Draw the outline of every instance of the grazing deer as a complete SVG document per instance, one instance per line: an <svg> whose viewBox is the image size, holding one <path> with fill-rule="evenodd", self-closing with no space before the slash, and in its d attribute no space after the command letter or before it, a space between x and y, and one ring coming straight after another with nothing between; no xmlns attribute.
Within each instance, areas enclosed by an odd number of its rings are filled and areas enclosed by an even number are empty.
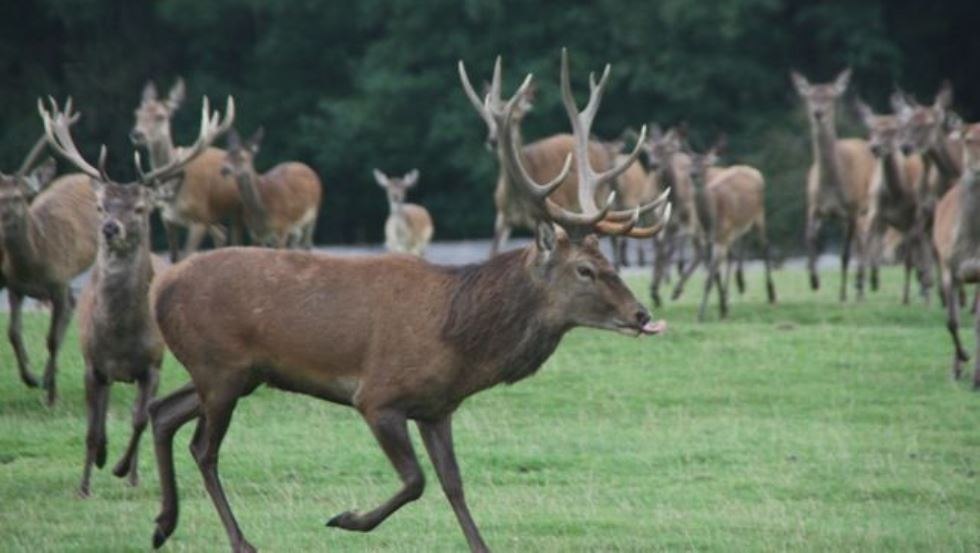
<svg viewBox="0 0 980 553"><path fill-rule="evenodd" d="M81 156L68 127L77 118L69 103L62 112L52 101L51 112L39 106L48 141L54 149L87 177L96 191L101 227L97 264L79 300L79 330L81 347L86 366L85 380L88 423L85 460L79 493L83 498L89 495L92 464L102 468L106 455L105 425L110 387L113 382L136 382L139 391L133 408L133 432L125 453L112 472L119 477L128 476L129 483L135 486L138 482L137 458L139 439L148 422L148 403L156 393L164 347L162 338L150 312L148 293L154 274L163 269L159 260L156 267L150 250L149 213L152 199L149 187L172 176L205 150L215 138L230 127L234 115L233 102L229 96L225 120L219 124L216 114L210 119L207 99L203 103L201 132L196 143L176 156L167 164L143 174L136 154L139 181L121 185L109 178L105 168L106 151L103 146L97 170Z"/></svg>
<svg viewBox="0 0 980 553"><path fill-rule="evenodd" d="M916 188L923 185L923 162L921 156L914 154L906 156L900 150L901 124L898 115L876 115L868 105L859 99L856 103L856 108L869 132L869 147L877 161L872 177L869 192L869 205L865 251L871 256L878 255L887 227L894 228L905 236L906 245L904 254L905 276L903 303L909 304L911 273L914 266L920 283L922 297L928 302L928 293L932 280L929 260L931 252L922 219L925 215L924 200L926 193Z"/></svg>
<svg viewBox="0 0 980 553"><path fill-rule="evenodd" d="M373 174L377 183L386 191L389 203L389 214L384 227L386 240L385 245L389 252L407 253L422 257L433 236L434 228L430 213L420 205L405 202L406 191L417 184L419 174L418 170L414 169L401 178L390 178L379 170L374 168Z"/></svg>
<svg viewBox="0 0 980 553"><path fill-rule="evenodd" d="M85 174L69 174L57 178L29 204L28 197L31 192L19 175L0 177L0 236L3 252L3 273L7 283L10 314L8 335L16 356L21 378L27 386L36 387L38 382L31 372L22 336L22 309L25 296L51 303L52 316L46 342L49 355L45 367L42 385L47 390L47 404L52 405L57 399L56 381L57 355L75 305L69 282L91 266L96 254L98 218L94 193Z"/></svg>
<svg viewBox="0 0 980 553"><path fill-rule="evenodd" d="M322 196L322 185L320 179L310 167L300 162L282 162L260 176L254 168L254 156L258 153L263 135L261 126L251 138L243 142L233 128L229 134L228 153L221 170L222 175L231 177L238 185L244 208L244 218L253 242L265 246L282 248L290 245L307 249L311 248Z"/></svg>
<svg viewBox="0 0 980 553"><path fill-rule="evenodd" d="M791 75L794 86L806 105L810 125L814 161L809 170L807 180L807 212L806 237L811 288L817 290L820 284L817 266L819 251L819 234L824 218L835 217L844 222L845 234L841 257L841 273L840 300L846 301L848 269L852 246L856 246L858 266L856 278L857 296L863 298L865 257L863 247L862 230L866 225L862 218L868 207L868 191L875 161L866 141L859 139L837 139L834 104L846 91L851 73L851 69L845 69L831 83L813 84L795 70Z"/></svg>
<svg viewBox="0 0 980 553"><path fill-rule="evenodd" d="M539 181L549 181L561 173L568 155L574 151L574 138L567 134L557 134L525 145L521 131L521 123L525 115L532 109L536 88L529 87L517 98L509 132L505 133L499 129L488 104L501 106L501 60L499 55L495 62L492 80L484 100L477 96L462 63L458 66L460 78L467 97L487 126L488 132L486 141L487 147L495 151L498 159L499 171L494 197L496 212L493 243L491 249L491 256L501 252L514 226L531 230L535 228L535 207L527 204L523 197L524 193L515 182L520 176L508 173L503 158L512 154L504 149L511 143L523 157L524 165L530 172L530 176ZM550 200L562 207L573 208L577 206L577 176L573 171L560 185ZM610 166L609 154L604 146L591 140L588 151L590 162L596 167L605 168ZM604 197L608 192L609 184L596 193Z"/></svg>
<svg viewBox="0 0 980 553"><path fill-rule="evenodd" d="M958 380L962 374L962 363L970 359L959 338L959 314L960 302L956 300L967 284L976 284L980 289L980 123L965 125L955 122L954 138L962 142L963 172L960 183L949 190L940 201L936 208L933 235L934 246L938 252L942 287L946 298L947 326L954 344L952 375ZM975 356L974 389L980 388L980 314L975 319L975 330L978 344Z"/></svg>
<svg viewBox="0 0 980 553"><path fill-rule="evenodd" d="M179 259L178 227L187 227L188 233L183 256L189 255L199 248L205 233L209 233L216 246L223 246L229 236L232 244L240 244L242 240L242 203L236 183L220 174L226 152L217 148L209 148L184 169L183 173L158 186L155 196L165 228L171 263ZM171 134L171 120L185 99L186 91L183 79L178 79L165 100L160 100L154 83L149 81L144 88L140 105L135 111L135 124L129 135L132 142L147 149L152 167L166 166L182 149L174 146ZM230 232L225 234L224 223L229 223Z"/></svg>
<svg viewBox="0 0 980 553"><path fill-rule="evenodd" d="M534 182L518 150L507 148L502 160L513 173L515 189L540 217L533 244L466 267L439 267L410 256L337 257L296 252L230 248L193 257L170 269L151 287L151 301L167 345L190 374L193 382L150 406L163 498L153 542L158 548L176 528L178 510L172 451L173 434L186 422L199 418L191 449L235 551L252 551L227 503L217 471L219 449L238 400L264 384L354 407L364 418L401 479L403 487L378 508L363 512L348 511L331 518L326 525L353 531L370 531L407 503L421 497L425 479L411 442L406 421L415 420L445 493L473 551L488 551L466 504L452 440L452 414L466 397L501 383L514 383L533 374L552 354L567 331L581 325L635 336L660 334L667 324L653 321L600 252L595 233L655 234L664 224L636 229L637 210L623 216L593 202L598 187L614 179L629 166L621 164L597 175L588 159L589 131L608 77L608 69L593 87L587 108L579 113L569 88L567 55L562 52L562 96L574 130L581 212L571 212L548 199L570 170L570 163L549 183ZM514 97L502 105L488 102L491 117L508 132L517 100L531 82L529 78ZM645 207L669 218L665 197Z"/></svg>

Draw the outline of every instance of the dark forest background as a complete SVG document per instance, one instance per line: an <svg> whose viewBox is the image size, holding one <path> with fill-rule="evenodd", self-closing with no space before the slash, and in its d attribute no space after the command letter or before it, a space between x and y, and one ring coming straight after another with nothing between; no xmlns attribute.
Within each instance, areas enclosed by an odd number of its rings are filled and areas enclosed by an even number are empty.
<svg viewBox="0 0 980 553"><path fill-rule="evenodd" d="M164 94L178 75L186 78L189 95L174 125L177 144L192 140L203 93L222 106L224 94L236 96L239 128L244 134L263 124L267 135L257 165L261 171L282 160L301 160L315 167L325 184L325 202L316 238L320 242L379 241L387 208L382 191L372 182L371 167L397 174L417 166L422 178L412 197L432 211L440 239L489 236L492 228L495 159L483 148L484 124L466 101L456 74L456 61L463 58L474 80L488 79L494 56L503 55L505 91L510 93L527 71L534 71L540 87L536 108L524 123L528 139L568 129L557 91L559 48L569 47L575 88L582 92L587 73L611 61L614 73L594 130L606 138L653 120L665 126L686 120L697 144L704 145L722 130L729 135L729 160L754 164L767 175L770 234L785 250L795 250L802 234L804 173L809 161L808 126L787 74L795 67L817 82L829 79L846 65L854 68L853 89L882 111L895 84L929 102L943 78L954 83L956 110L969 121L980 116L980 31L979 1L617 0L566 3L505 0L351 1L277 0L7 0L0 3L0 168L11 172L41 131L34 104L39 95L73 96L84 115L74 132L92 158L101 142L108 144L115 174L131 174L128 134L144 83L152 78ZM848 110L841 110L841 135L864 134Z"/></svg>

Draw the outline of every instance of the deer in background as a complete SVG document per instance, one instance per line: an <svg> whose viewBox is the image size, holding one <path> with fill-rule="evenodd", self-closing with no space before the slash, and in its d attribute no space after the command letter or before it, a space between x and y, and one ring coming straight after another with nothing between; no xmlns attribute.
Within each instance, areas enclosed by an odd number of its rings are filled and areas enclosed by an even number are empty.
<svg viewBox="0 0 980 553"><path fill-rule="evenodd" d="M216 247L223 246L229 237L232 244L240 244L242 240L242 202L236 182L222 176L221 171L226 152L217 148L208 148L178 175L158 187L155 195L165 229L171 262L175 262L179 259L178 227L187 227L188 233L183 255L189 255L198 249L205 234L209 233ZM144 88L140 105L135 111L135 124L129 135L132 142L147 149L152 167L166 166L182 149L174 146L171 131L172 118L185 99L186 91L183 80L178 78L165 100L160 100L154 83L149 81ZM230 232L226 234L224 226L227 222Z"/></svg>
<svg viewBox="0 0 980 553"><path fill-rule="evenodd" d="M386 192L389 204L389 215L384 226L387 250L391 252L406 253L422 257L433 236L434 228L430 213L423 207L413 203L405 203L405 197L408 189L412 188L418 183L419 171L414 169L402 177L391 178L375 168L372 173L376 181Z"/></svg>
<svg viewBox="0 0 980 553"><path fill-rule="evenodd" d="M85 160L74 143L69 127L78 114L72 113L70 103L63 112L52 102L51 112L39 106L48 141L54 149L87 177L96 191L101 224L97 263L81 295L78 308L80 343L86 367L85 382L88 424L85 461L78 495L89 496L92 464L102 468L106 459L106 420L110 387L113 382L136 382L138 391L133 409L133 432L125 453L113 470L114 476L127 477L133 487L138 483L138 447L140 438L148 422L148 404L156 393L164 350L163 340L150 311L148 291L155 274L163 269L162 261L153 258L150 248L149 213L152 202L151 185L171 177L204 151L213 140L230 126L234 116L233 101L229 96L225 120L219 124L217 114L210 118L207 99L203 101L201 130L196 143L176 156L166 165L144 174L135 155L140 179L130 184L119 184L110 178L105 170L106 151L103 145L97 169Z"/></svg>
<svg viewBox="0 0 980 553"><path fill-rule="evenodd" d="M865 249L869 256L878 255L887 227L894 228L905 236L904 260L905 276L903 304L909 304L911 274L914 266L921 286L921 295L928 302L928 292L932 282L929 259L932 255L922 220L925 210L921 203L926 194L916 187L922 185L923 163L919 155L904 156L899 143L901 127L898 115L876 115L866 103L858 99L856 103L856 109L869 132L869 147L877 161L870 185L869 198L868 224Z"/></svg>
<svg viewBox="0 0 980 553"><path fill-rule="evenodd" d="M612 188L616 193L616 203L612 209L627 210L649 203L659 195L659 190L653 175L648 174L641 163L634 163L612 183ZM628 241L614 235L610 237L613 255L613 264L617 271L622 267L629 265L628 246ZM625 135L617 140L601 143L606 147L609 158L615 163L620 163L629 155L623 152L627 142ZM643 265L644 261L643 249L638 243L637 248L637 261L639 265ZM628 133L635 136L635 130Z"/></svg>
<svg viewBox="0 0 980 553"><path fill-rule="evenodd" d="M954 346L952 373L954 378L959 379L962 374L962 363L970 359L959 338L959 302L956 298L965 285L974 284L980 289L980 124L963 125L957 121L954 125L954 138L962 142L963 173L960 183L949 190L936 207L933 234L934 245L939 257L941 281L946 299L947 324ZM977 340L973 385L975 390L980 388L980 313L975 318L975 332Z"/></svg>
<svg viewBox="0 0 980 553"><path fill-rule="evenodd" d="M922 173L923 184L916 185L918 189L929 194L925 197L930 203L927 207L934 208L934 203L959 181L963 168L963 152L962 145L947 133L947 120L953 97L953 90L948 80L941 85L931 105L920 105L914 99L898 90L891 97L891 103L901 125L901 147L903 155L922 154L924 169Z"/></svg>
<svg viewBox="0 0 980 553"><path fill-rule="evenodd" d="M218 453L237 402L262 384L310 395L358 409L401 479L402 486L392 497L371 511L341 513L326 522L331 527L364 532L374 529L397 510L422 496L425 481L409 435L408 420L415 420L438 477L472 551L488 551L465 502L461 476L453 449L452 414L466 397L501 383L514 383L533 374L550 357L567 331L581 325L635 336L659 334L667 325L652 320L603 256L594 233L654 234L664 223L638 229L636 211L653 211L669 217L665 201L623 215L593 201L597 189L625 171L625 164L597 174L589 162L589 132L609 71L593 87L588 106L579 113L569 88L567 55L562 53L562 94L574 131L581 212L572 212L548 200L570 170L570 162L549 183L534 182L519 150L508 148L502 160L515 177L513 184L539 219L533 244L466 267L439 267L410 256L339 257L296 252L230 248L195 256L170 269L151 286L151 303L168 347L190 373L192 382L150 406L163 498L153 544L159 547L176 528L178 508L172 449L174 432L189 420L199 419L191 449L235 551L255 551L245 538L229 506L218 476ZM491 105L491 115L507 132L519 95L527 89L529 78L514 97L502 105Z"/></svg>
<svg viewBox="0 0 980 553"><path fill-rule="evenodd" d="M29 204L28 199L29 192L18 175L0 177L0 239L3 251L3 273L7 282L10 314L8 335L14 351L22 380L30 387L36 387L38 382L31 372L22 334L22 309L25 296L52 304L52 315L46 341L48 353L42 384L47 393L47 404L52 405L57 399L56 378L58 353L74 307L74 300L70 287L71 281L90 267L96 255L98 219L95 195L86 175L73 173L57 178Z"/></svg>
<svg viewBox="0 0 980 553"><path fill-rule="evenodd" d="M254 243L265 246L282 248L292 246L308 249L312 248L314 232L321 203L322 187L320 179L309 166L300 162L282 162L260 176L254 167L254 156L258 153L263 135L261 126L251 138L243 142L233 128L229 134L227 156L221 169L222 175L231 177L238 184L244 208L244 220Z"/></svg>
<svg viewBox="0 0 980 553"><path fill-rule="evenodd" d="M856 283L858 299L863 298L865 261L863 233L866 223L862 219L868 207L868 192L875 161L866 141L859 139L838 139L836 129L835 103L846 91L851 73L847 68L830 83L812 84L801 74L794 71L791 75L794 86L804 102L810 123L813 156L814 160L807 177L807 211L806 238L811 288L817 290L820 285L817 263L819 252L819 234L824 218L835 217L844 222L845 238L842 246L840 300L846 301L848 270L852 247L856 247L858 264ZM873 272L872 287L877 286Z"/></svg>

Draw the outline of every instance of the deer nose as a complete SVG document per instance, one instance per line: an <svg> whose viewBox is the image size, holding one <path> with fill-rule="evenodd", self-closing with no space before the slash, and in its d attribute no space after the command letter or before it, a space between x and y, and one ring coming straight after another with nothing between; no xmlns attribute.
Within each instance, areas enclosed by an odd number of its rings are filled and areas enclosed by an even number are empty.
<svg viewBox="0 0 980 553"><path fill-rule="evenodd" d="M646 309L641 307L635 312L634 317L636 323L639 328L643 327L650 322L651 318L650 314Z"/></svg>
<svg viewBox="0 0 980 553"><path fill-rule="evenodd" d="M102 227L102 232L106 239L112 239L118 236L121 231L121 227L117 221L111 220L105 222Z"/></svg>
<svg viewBox="0 0 980 553"><path fill-rule="evenodd" d="M815 109L814 111L813 109L813 114L816 119L822 119L824 115L824 110L822 109Z"/></svg>
<svg viewBox="0 0 980 553"><path fill-rule="evenodd" d="M909 144L902 144L901 149L902 153L906 156L910 156L912 154L913 150L912 146Z"/></svg>
<svg viewBox="0 0 980 553"><path fill-rule="evenodd" d="M132 143L139 144L143 142L144 135L141 131L134 129L130 132L129 137Z"/></svg>

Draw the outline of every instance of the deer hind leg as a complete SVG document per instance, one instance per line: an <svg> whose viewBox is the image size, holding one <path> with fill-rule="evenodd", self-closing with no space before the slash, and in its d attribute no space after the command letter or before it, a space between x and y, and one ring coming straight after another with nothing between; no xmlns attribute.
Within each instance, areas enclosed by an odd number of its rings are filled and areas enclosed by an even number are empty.
<svg viewBox="0 0 980 553"><path fill-rule="evenodd" d="M655 236L653 243L654 249L654 256L652 268L651 283L650 293L652 302L655 307L659 307L663 304L660 295L660 286L664 277L664 273L668 268L669 259L666 256L666 238L661 239Z"/></svg>
<svg viewBox="0 0 980 553"><path fill-rule="evenodd" d="M682 294L687 281L693 274L700 262L705 261L705 249L710 250L710 244L707 248L701 244L699 240L693 239L693 245L695 250L694 255L679 277L678 282L675 287L672 294L672 299L676 301ZM707 255L710 259L710 254Z"/></svg>
<svg viewBox="0 0 980 553"><path fill-rule="evenodd" d="M87 414L86 453L83 468L83 473L78 492L79 497L87 498L90 494L90 479L93 465L101 468L105 465L107 443L105 427L108 404L110 384L88 361L84 377Z"/></svg>
<svg viewBox="0 0 980 553"><path fill-rule="evenodd" d="M962 363L970 358L963 348L959 334L959 303L954 299L956 294L963 288L955 282L950 275L944 275L944 281L943 285L946 292L947 297L954 301L947 301L947 328L952 337L954 345L954 351L952 372L954 379L959 379L962 374Z"/></svg>
<svg viewBox="0 0 980 553"><path fill-rule="evenodd" d="M215 248L221 248L227 246L229 238L227 230L221 225L216 224L207 226L207 233L210 237Z"/></svg>
<svg viewBox="0 0 980 553"><path fill-rule="evenodd" d="M171 263L177 263L180 257L179 236L179 227L175 222L164 220L163 222Z"/></svg>
<svg viewBox="0 0 980 553"><path fill-rule="evenodd" d="M698 314L698 322L704 322L706 315L707 305L709 301L711 290L715 283L717 274L719 269L720 260L720 256L713 252L713 247L710 243L707 247L706 263L707 271L703 295Z"/></svg>
<svg viewBox="0 0 980 553"><path fill-rule="evenodd" d="M404 505L421 497L424 490L424 475L420 467L409 437L405 415L392 409L379 412L365 412L364 417L386 455L398 473L404 486L388 500L374 510L364 513L348 511L331 518L326 525L330 527L336 527L348 530L366 532L371 530Z"/></svg>
<svg viewBox="0 0 980 553"><path fill-rule="evenodd" d="M911 277L913 265L912 254L912 245L910 241L906 246L904 254L904 280L902 304L907 306L910 302L910 297Z"/></svg>
<svg viewBox="0 0 980 553"><path fill-rule="evenodd" d="M22 310L24 297L20 294L12 290L8 289L8 300L10 312L8 326L8 337L14 351L21 380L23 381L26 386L33 388L38 386L39 382L30 370L29 365L29 360L22 336Z"/></svg>
<svg viewBox="0 0 980 553"><path fill-rule="evenodd" d="M132 435L124 455L120 459L112 471L114 475L121 478L128 475L128 483L133 486L137 486L139 481L138 472L138 460L139 442L149 420L148 406L150 402L156 394L159 382L159 366L153 366L147 372L145 376L137 381L138 391L133 407L132 420Z"/></svg>
<svg viewBox="0 0 980 553"><path fill-rule="evenodd" d="M451 418L447 416L442 419L434 422L418 422L420 433L443 490L454 512L466 538L471 552L485 552L490 551L482 538L465 501L461 476L454 452L451 422Z"/></svg>
<svg viewBox="0 0 980 553"><path fill-rule="evenodd" d="M46 365L43 380L43 386L47 392L47 405L53 405L57 398L56 380L57 366L57 358L59 350L72 315L74 300L68 287L65 287L52 296L52 316L47 339L47 347L49 355Z"/></svg>
<svg viewBox="0 0 980 553"><path fill-rule="evenodd" d="M195 223L188 226L188 234L185 246L183 257L188 257L194 253L199 249L202 242L207 231L207 227L201 224Z"/></svg>
<svg viewBox="0 0 980 553"><path fill-rule="evenodd" d="M502 250L508 239L511 231L511 227L507 222L504 213L499 210L496 215L494 229L494 235L490 255L492 257L496 256Z"/></svg>
<svg viewBox="0 0 980 553"><path fill-rule="evenodd" d="M743 268L745 253L745 247L744 244L738 247L736 254L735 281L739 295L743 295L745 291L745 284Z"/></svg>
<svg viewBox="0 0 980 553"><path fill-rule="evenodd" d="M178 497L173 458L173 437L180 427L200 415L200 401L193 383L189 383L169 395L151 402L149 409L153 433L154 447L161 487L161 510L156 519L156 526L153 537L153 548L159 548L175 530L178 519Z"/></svg>

